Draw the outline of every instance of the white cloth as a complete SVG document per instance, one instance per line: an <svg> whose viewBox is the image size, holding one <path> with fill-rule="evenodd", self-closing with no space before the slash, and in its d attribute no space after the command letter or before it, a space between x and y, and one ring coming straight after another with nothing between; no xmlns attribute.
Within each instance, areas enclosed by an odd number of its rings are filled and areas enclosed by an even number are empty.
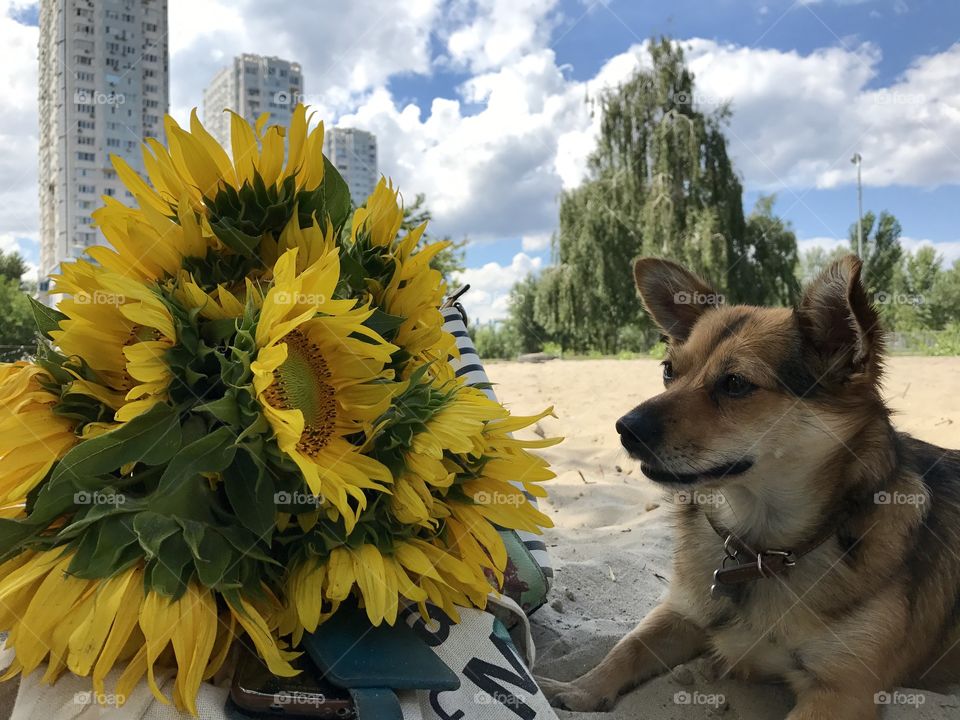
<svg viewBox="0 0 960 720"><path fill-rule="evenodd" d="M495 600L500 607L518 615L518 622L514 631L527 665L512 647L494 632L494 615L474 609L460 609L460 624L437 620L427 625L412 608L405 619L434 651L461 678L461 688L453 691L413 691L398 693L406 720L516 720L521 717L531 720L556 720L556 716L528 670L533 661L533 644L529 634L529 624L522 610L507 597ZM116 698L108 694L105 705L98 704L93 696L90 679L65 673L53 686L40 683L42 668L22 680L11 720L187 720L190 716L156 700L145 682L139 682L122 707L116 707ZM202 720L226 720L224 709L228 689L203 683L198 698L198 717ZM166 670L158 679L166 696L172 696L171 672ZM106 689L113 688L120 673L119 669L107 677ZM10 663L9 651L3 651L0 661L0 666Z"/></svg>

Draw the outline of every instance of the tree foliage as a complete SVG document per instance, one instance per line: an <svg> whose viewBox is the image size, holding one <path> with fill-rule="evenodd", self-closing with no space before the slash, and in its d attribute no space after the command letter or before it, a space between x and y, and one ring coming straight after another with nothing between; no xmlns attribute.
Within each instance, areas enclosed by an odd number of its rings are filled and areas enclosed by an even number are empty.
<svg viewBox="0 0 960 720"><path fill-rule="evenodd" d="M21 277L27 270L26 263L18 253L5 254L0 251L0 361L9 362L22 359L35 349L36 337L35 324L28 295L21 289Z"/></svg>
<svg viewBox="0 0 960 720"><path fill-rule="evenodd" d="M732 302L783 302L791 300L795 238L786 225L772 216L772 200L760 205L752 227L744 217L741 185L728 154L723 130L730 113L725 106L708 113L694 107L694 77L686 66L682 48L666 39L647 45L651 63L613 91L605 92L595 103L601 115L598 143L588 162L588 177L581 186L561 195L559 229L552 246L554 264L543 272L536 286L535 319L555 341L575 350L616 351L626 325L654 335L636 299L630 268L631 261L642 254L672 258L701 274Z"/></svg>
<svg viewBox="0 0 960 720"><path fill-rule="evenodd" d="M868 291L868 297L875 298L880 294L888 294L894 291L894 282L897 270L903 256L903 251L900 240L902 230L899 222L890 212L882 211L878 217L872 212L867 212L863 218L863 263L862 278ZM851 251L857 253L858 227L855 222L850 228L849 236Z"/></svg>

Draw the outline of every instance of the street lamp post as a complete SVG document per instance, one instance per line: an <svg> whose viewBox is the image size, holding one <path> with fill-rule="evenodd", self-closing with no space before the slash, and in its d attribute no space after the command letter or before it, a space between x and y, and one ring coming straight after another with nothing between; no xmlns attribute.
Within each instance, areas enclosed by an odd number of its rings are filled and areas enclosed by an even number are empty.
<svg viewBox="0 0 960 720"><path fill-rule="evenodd" d="M862 260L863 252L863 239L862 220L863 216L862 205L862 188L861 171L862 157L859 152L853 155L851 162L855 164L857 168L857 185L858 207L857 244L857 254Z"/></svg>

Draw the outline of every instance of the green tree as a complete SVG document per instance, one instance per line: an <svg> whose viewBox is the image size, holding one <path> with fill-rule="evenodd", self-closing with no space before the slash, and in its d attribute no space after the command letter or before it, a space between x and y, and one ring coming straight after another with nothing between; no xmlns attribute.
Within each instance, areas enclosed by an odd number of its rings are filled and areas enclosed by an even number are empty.
<svg viewBox="0 0 960 720"><path fill-rule="evenodd" d="M819 246L810 247L800 255L796 271L796 276L798 283L801 287L807 285L832 263L850 253L849 248L844 245L833 249L829 251Z"/></svg>
<svg viewBox="0 0 960 720"><path fill-rule="evenodd" d="M892 214L882 211L878 219L873 212L866 213L863 218L863 265L862 278L868 291L868 297L875 299L882 294L889 294L895 291L894 282L897 269L901 262L903 251L900 241L901 225ZM858 228L855 222L849 231L850 247L853 252L857 252Z"/></svg>
<svg viewBox="0 0 960 720"><path fill-rule="evenodd" d="M434 238L428 234L429 230L423 234L424 242L446 241L451 244L435 256L431 263L431 267L440 271L449 290L453 289L455 284L453 278L455 273L462 272L465 268L465 248L468 242L466 238L455 242L448 236L441 238ZM401 232L408 232L432 220L432 214L425 204L425 194L417 193L412 204L404 206L401 227Z"/></svg>
<svg viewBox="0 0 960 720"><path fill-rule="evenodd" d="M0 276L6 279L15 281L20 284L22 277L27 270L27 265L21 255L17 251L6 255L0 250Z"/></svg>
<svg viewBox="0 0 960 720"><path fill-rule="evenodd" d="M642 254L673 258L697 271L732 301L777 302L787 295L794 268L783 269L790 257L773 269L762 266L767 244L787 243L792 235L786 226L775 227L775 218L757 221L754 233L749 235L742 208L742 188L728 155L723 129L730 115L726 106L708 114L693 108L694 78L686 66L682 48L666 39L649 43L650 64L619 87L602 95L597 102L601 116L598 144L588 161L588 176L582 186L561 195L559 230L552 245L554 265L543 272L537 287L536 319L557 342L576 350L594 349L615 353L622 326L649 327L636 298L629 266L632 259ZM751 243L758 240L765 244L759 257ZM771 243L761 229L777 232ZM773 272L778 277L758 282Z"/></svg>
<svg viewBox="0 0 960 720"><path fill-rule="evenodd" d="M546 330L537 322L535 312L537 285L536 277L529 275L514 286L511 291L509 299L509 318L508 322L517 341L518 352L540 352L543 348L543 344L549 339Z"/></svg>
<svg viewBox="0 0 960 720"><path fill-rule="evenodd" d="M471 331L473 340L479 356L483 359L515 359L520 351L519 339L510 323L498 322L490 322L477 325Z"/></svg>
<svg viewBox="0 0 960 720"><path fill-rule="evenodd" d="M933 309L933 316L936 328L946 328L952 323L955 328L960 327L960 260L956 260L950 268L942 270L935 281L931 293L930 305Z"/></svg>
<svg viewBox="0 0 960 720"><path fill-rule="evenodd" d="M746 235L748 244L753 250L749 271L754 276L749 291L741 293L741 299L756 304L792 305L799 297L799 287L795 278L795 270L799 262L796 237L789 224L772 213L776 198L773 194L758 198L753 211L747 219Z"/></svg>
<svg viewBox="0 0 960 720"><path fill-rule="evenodd" d="M934 290L939 280L943 259L931 246L922 246L916 252L905 254L893 274L893 291L888 293L879 293L875 301L882 306L891 327L900 330L942 329L944 321L935 303Z"/></svg>
<svg viewBox="0 0 960 720"><path fill-rule="evenodd" d="M0 361L10 362L22 359L36 349L36 326L28 296L20 289L18 281L0 276Z"/></svg>

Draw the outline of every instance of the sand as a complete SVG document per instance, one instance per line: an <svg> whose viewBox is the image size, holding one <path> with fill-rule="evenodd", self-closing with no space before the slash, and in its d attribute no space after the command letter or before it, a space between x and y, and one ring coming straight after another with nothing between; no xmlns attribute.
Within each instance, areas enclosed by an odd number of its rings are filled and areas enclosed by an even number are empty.
<svg viewBox="0 0 960 720"><path fill-rule="evenodd" d="M633 406L662 390L657 360L557 360L542 364L489 363L486 368L500 399L516 413L532 413L553 404L558 418L546 418L540 425L548 435L564 435L567 441L544 452L559 476L549 484L550 495L543 506L557 526L546 534L557 568L551 602L533 616L538 652L537 674L567 680L590 668L658 602L670 579L671 534L660 492L621 450L614 428L615 420ZM785 717L793 702L789 692L777 687L714 679L699 660L670 675L654 679L623 698L612 713L584 714L559 711L560 718L657 719L716 717L767 720ZM890 360L885 388L898 427L928 441L947 447L960 447L960 358L923 358L901 357ZM896 704L884 708L883 719L917 720L960 717L960 696L925 693L915 699L906 688Z"/></svg>

